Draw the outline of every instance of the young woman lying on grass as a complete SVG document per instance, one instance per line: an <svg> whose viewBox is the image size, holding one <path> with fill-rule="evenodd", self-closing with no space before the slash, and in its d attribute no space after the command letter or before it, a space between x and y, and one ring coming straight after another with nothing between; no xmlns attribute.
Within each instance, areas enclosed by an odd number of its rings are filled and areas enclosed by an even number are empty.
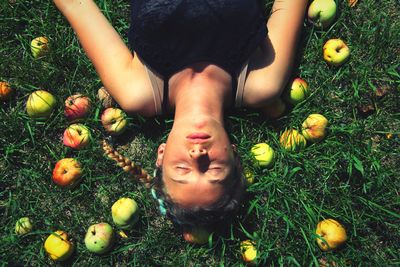
<svg viewBox="0 0 400 267"><path fill-rule="evenodd" d="M88 56L94 65L105 87L122 108L129 113L151 116L174 112L174 123L166 143L159 145L156 163L157 171L153 193L161 205L160 210L180 225L211 225L228 218L237 210L244 191L244 181L239 159L224 127L224 110L231 107L242 107L261 108L279 97L289 77L298 38L308 0L278 0L274 2L267 24L262 3L257 0L206 1L184 0L132 0L131 27L128 37L132 52L92 0L54 0L55 4L71 24Z"/></svg>

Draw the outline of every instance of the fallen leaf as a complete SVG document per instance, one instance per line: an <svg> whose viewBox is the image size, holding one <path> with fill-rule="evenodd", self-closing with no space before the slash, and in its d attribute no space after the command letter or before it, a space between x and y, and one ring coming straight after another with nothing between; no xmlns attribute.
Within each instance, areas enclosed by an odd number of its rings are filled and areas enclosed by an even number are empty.
<svg viewBox="0 0 400 267"><path fill-rule="evenodd" d="M375 108L374 108L373 104L365 104L363 105L358 105L357 107L359 114L365 117L366 117L374 113L375 112Z"/></svg>
<svg viewBox="0 0 400 267"><path fill-rule="evenodd" d="M348 4L350 7L354 7L358 2L358 0L348 0Z"/></svg>
<svg viewBox="0 0 400 267"><path fill-rule="evenodd" d="M381 98L388 94L390 91L390 87L388 86L381 86L383 87L378 87L375 92L375 96L379 98Z"/></svg>

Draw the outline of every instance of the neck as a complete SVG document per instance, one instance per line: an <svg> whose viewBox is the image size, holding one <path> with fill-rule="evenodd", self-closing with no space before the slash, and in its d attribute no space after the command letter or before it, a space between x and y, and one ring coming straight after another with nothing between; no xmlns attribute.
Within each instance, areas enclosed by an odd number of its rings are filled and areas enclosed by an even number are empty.
<svg viewBox="0 0 400 267"><path fill-rule="evenodd" d="M203 118L209 118L217 121L223 125L224 107L228 105L231 101L231 84L230 79L226 79L219 77L216 79L212 76L206 73L193 73L189 72L175 80L172 84L171 91L171 99L175 109L175 121L183 118L187 118L193 120Z"/></svg>

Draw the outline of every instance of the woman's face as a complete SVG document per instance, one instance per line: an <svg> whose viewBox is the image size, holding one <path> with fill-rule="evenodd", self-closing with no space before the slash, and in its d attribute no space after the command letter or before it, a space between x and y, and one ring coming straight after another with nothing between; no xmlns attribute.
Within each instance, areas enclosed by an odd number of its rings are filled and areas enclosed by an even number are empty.
<svg viewBox="0 0 400 267"><path fill-rule="evenodd" d="M221 124L212 120L200 120L194 119L191 121L175 121L174 125L168 138L166 144L161 144L158 150L157 166L162 168L164 185L167 192L174 202L186 208L197 206L204 207L211 205L221 197L224 191L224 186L233 178L235 159L233 149L225 130Z"/></svg>

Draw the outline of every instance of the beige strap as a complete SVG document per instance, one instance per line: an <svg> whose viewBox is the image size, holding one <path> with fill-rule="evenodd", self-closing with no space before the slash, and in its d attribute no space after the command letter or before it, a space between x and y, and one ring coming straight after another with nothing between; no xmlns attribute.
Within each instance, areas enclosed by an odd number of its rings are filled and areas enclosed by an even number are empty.
<svg viewBox="0 0 400 267"><path fill-rule="evenodd" d="M164 82L160 75L159 75L152 71L149 67L144 64L144 66L148 75L150 81L152 85L154 101L155 107L156 115L161 115L162 113L162 108L164 89Z"/></svg>
<svg viewBox="0 0 400 267"><path fill-rule="evenodd" d="M244 87L246 79L247 74L248 64L249 62L247 61L242 68L237 80L237 90L235 100L235 107L238 108L242 107L243 101Z"/></svg>

